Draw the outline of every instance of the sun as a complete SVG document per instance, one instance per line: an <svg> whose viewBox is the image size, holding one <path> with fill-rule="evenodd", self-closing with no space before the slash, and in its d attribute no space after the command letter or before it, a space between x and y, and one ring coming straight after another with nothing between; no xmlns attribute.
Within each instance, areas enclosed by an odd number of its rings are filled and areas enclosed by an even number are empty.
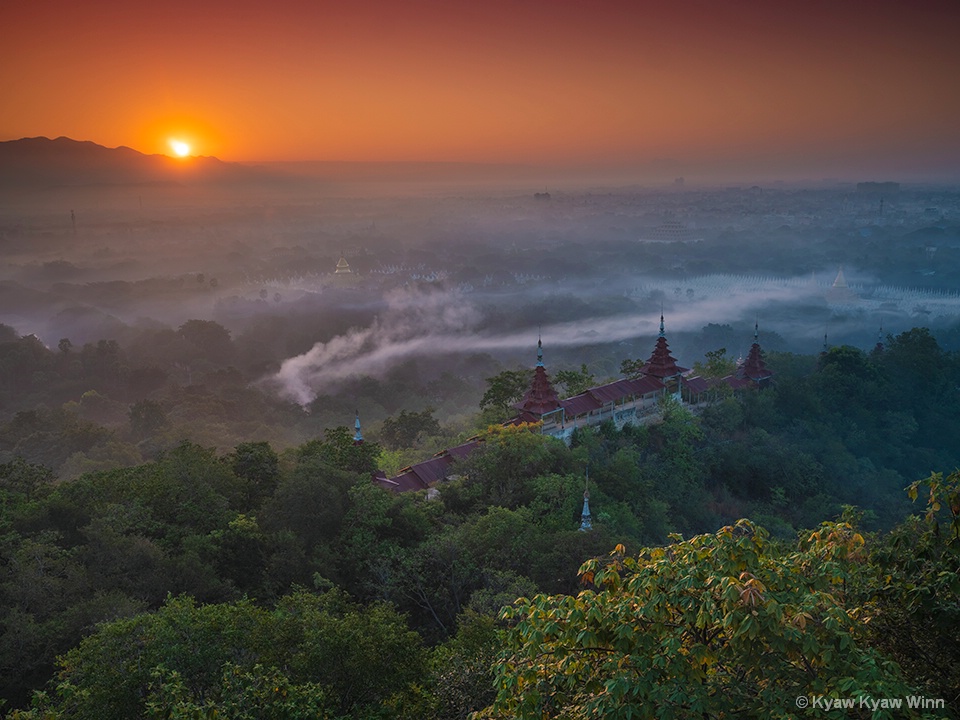
<svg viewBox="0 0 960 720"><path fill-rule="evenodd" d="M181 140L175 139L170 139L169 144L175 155L179 157L185 157L189 156L191 152L191 148L189 144Z"/></svg>

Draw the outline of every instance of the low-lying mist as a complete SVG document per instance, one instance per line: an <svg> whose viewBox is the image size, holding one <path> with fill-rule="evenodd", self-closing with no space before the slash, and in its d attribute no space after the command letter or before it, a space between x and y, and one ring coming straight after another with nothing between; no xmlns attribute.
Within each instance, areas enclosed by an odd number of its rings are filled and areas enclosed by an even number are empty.
<svg viewBox="0 0 960 720"><path fill-rule="evenodd" d="M562 294L555 285L496 293L448 289L437 285L400 289L384 294L379 313L369 326L355 327L283 362L279 370L260 383L301 405L309 405L318 395L333 394L345 380L365 375L383 379L394 366L412 359L431 360L450 355L484 352L505 360L532 366L537 338L542 338L548 357L563 357L562 365L578 364L574 356L562 350L617 344L623 360L634 352L646 358L659 331L659 312L664 311L667 337L682 364L691 365L714 347L708 344L715 338L697 336L708 325L725 326L731 355L744 355L753 341L754 327L760 326L760 340L767 348L813 354L822 348L825 333L831 345L857 338L868 347L874 342L884 317L867 306L846 315L833 315L823 300L824 287L806 278L783 279L747 287L728 277L723 294L701 290L677 296L658 287L663 284L652 278L637 278L637 290L611 283L601 288L583 282L565 284ZM888 330L910 319L889 308L885 315ZM591 302L625 309L609 314L591 314ZM541 321L564 314L564 307L579 317L565 321ZM960 309L960 298L951 297L953 311ZM615 304L598 301L616 298Z"/></svg>
<svg viewBox="0 0 960 720"><path fill-rule="evenodd" d="M288 328L284 343L242 369L252 379L303 406L359 374L385 377L396 363L486 352L505 364L531 365L538 335L543 338L549 366L596 365L597 377L616 373L621 358L649 355L663 309L670 348L687 367L722 342L732 356L747 352L757 322L764 348L817 353L824 342L871 347L881 329L895 333L920 324L943 329L947 347L957 335L960 239L957 223L958 193L952 188L914 188L883 200L858 193L853 186L706 189L677 183L667 187L520 187L529 177L519 173L512 184L496 186L490 176L468 181L469 167L426 189L417 174L366 188L363 172L336 184L336 168L326 167L329 177L288 177L266 186L53 188L0 201L0 321L53 347L64 337L79 345L105 338L132 343L146 327L178 327L191 318L217 320L239 341L267 323ZM346 278L333 274L340 257L350 264ZM848 286L833 287L842 266Z"/></svg>

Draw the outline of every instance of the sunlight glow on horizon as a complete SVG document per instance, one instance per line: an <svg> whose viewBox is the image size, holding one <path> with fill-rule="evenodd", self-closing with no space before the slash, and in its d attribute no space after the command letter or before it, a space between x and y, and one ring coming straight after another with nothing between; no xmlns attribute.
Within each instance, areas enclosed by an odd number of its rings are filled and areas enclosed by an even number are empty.
<svg viewBox="0 0 960 720"><path fill-rule="evenodd" d="M169 144L175 155L182 158L190 156L191 148L189 144L181 140L170 138Z"/></svg>
<svg viewBox="0 0 960 720"><path fill-rule="evenodd" d="M680 176L704 165L737 176L767 170L803 176L960 172L960 138L953 122L960 110L960 46L954 38L960 11L929 0L909 3L879 0L867 14L855 3L641 3L613 0L601 12L585 3L495 2L482 11L468 3L362 1L348 4L297 4L298 13L282 13L269 4L209 1L200 12L184 0L159 6L105 3L99 14L63 0L44 4L14 3L4 17L9 55L19 61L0 68L0 86L11 89L0 124L0 139L60 135L175 157L214 157L233 162L322 161L351 162L461 162L661 167ZM192 19L160 37L151 29L170 13ZM77 58L67 74L58 58ZM90 38L111 38L90 51Z"/></svg>

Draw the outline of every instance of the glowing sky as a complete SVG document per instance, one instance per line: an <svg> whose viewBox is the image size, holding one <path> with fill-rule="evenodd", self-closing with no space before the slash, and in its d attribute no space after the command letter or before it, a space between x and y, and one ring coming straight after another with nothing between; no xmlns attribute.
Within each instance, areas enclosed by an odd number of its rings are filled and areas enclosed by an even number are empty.
<svg viewBox="0 0 960 720"><path fill-rule="evenodd" d="M643 164L672 159L726 166L834 173L850 170L957 171L960 160L960 2L660 0L437 0L263 1L12 0L5 4L0 31L0 139L59 135L153 153L169 153L171 136L189 143L195 153L235 160L400 160Z"/></svg>

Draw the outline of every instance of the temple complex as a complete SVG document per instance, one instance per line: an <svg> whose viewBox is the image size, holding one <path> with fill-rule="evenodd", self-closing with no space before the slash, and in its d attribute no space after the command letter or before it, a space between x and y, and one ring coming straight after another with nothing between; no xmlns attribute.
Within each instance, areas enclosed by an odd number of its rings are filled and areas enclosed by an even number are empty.
<svg viewBox="0 0 960 720"><path fill-rule="evenodd" d="M708 400L713 389L722 383L737 391L765 387L774 375L765 365L758 339L758 325L755 325L754 342L747 357L730 376L712 380L692 375L690 370L680 366L670 353L665 332L664 319L661 313L659 334L649 360L641 367L637 377L621 379L591 388L580 394L561 399L553 387L544 363L542 342L538 337L537 360L530 386L521 400L513 406L518 414L504 424L538 423L541 433L560 439L568 444L577 429L597 426L611 420L618 429L627 424L637 425L660 421L660 399L669 394L685 405L695 407ZM405 468L392 478L379 477L374 480L381 487L397 492L428 489L440 482L451 478L455 461L465 457L484 440L476 436L462 445L442 451L428 460ZM585 516L589 524L588 494L585 490L584 505Z"/></svg>

